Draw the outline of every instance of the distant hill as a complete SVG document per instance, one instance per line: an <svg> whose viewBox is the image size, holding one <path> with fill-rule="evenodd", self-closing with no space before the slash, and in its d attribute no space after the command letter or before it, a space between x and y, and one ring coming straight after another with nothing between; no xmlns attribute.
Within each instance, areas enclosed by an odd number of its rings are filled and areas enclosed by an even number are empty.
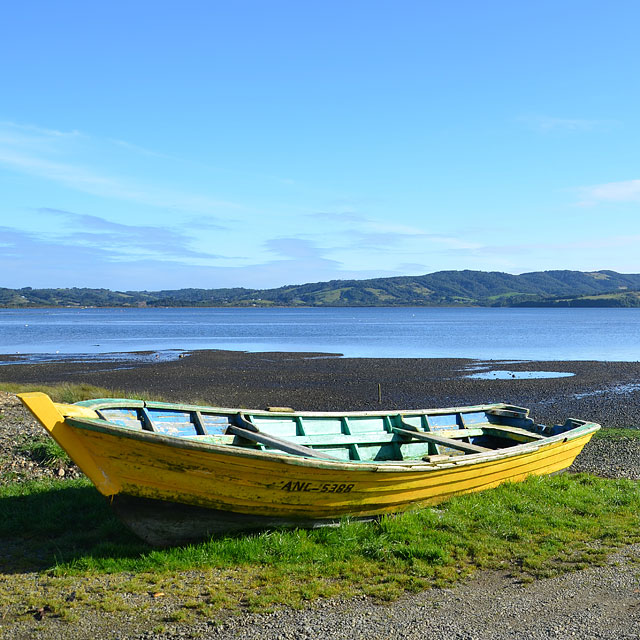
<svg viewBox="0 0 640 640"><path fill-rule="evenodd" d="M442 271L424 275L358 280L342 280L286 286L264 290L240 288L164 290L158 291L113 291L106 289L72 288L62 289L0 288L0 306L7 308L42 307L137 307L141 306L176 307L210 306L214 307L237 306L289 307L306 306L503 306L583 307L587 306L640 307L640 274L622 274L612 271L583 272L564 270L537 272L515 275L499 272L465 271Z"/></svg>

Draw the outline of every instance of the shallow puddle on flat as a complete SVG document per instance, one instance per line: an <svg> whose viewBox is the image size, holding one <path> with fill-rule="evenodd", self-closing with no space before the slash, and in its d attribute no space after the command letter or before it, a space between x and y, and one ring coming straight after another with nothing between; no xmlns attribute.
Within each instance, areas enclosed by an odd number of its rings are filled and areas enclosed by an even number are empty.
<svg viewBox="0 0 640 640"><path fill-rule="evenodd" d="M190 352L179 349L169 349L144 352L126 352L73 354L63 353L8 354L6 360L0 360L0 366L7 365L49 363L87 363L130 362L131 366L122 366L116 368L121 369L134 368L135 364L169 362L181 358L189 356Z"/></svg>
<svg viewBox="0 0 640 640"><path fill-rule="evenodd" d="M569 372L537 371L520 371L498 370L491 370L468 375L467 378L478 379L534 379L551 378L570 377L576 374Z"/></svg>
<svg viewBox="0 0 640 640"><path fill-rule="evenodd" d="M580 393L573 394L576 399L581 399L587 397L609 394L610 395L618 395L630 393L640 390L640 383L629 383L625 384L621 384L606 388Z"/></svg>

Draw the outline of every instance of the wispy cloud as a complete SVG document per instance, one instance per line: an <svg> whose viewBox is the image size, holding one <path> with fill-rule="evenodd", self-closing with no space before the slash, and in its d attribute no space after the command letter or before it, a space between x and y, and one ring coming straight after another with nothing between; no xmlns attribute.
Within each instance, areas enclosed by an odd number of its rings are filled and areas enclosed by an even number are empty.
<svg viewBox="0 0 640 640"><path fill-rule="evenodd" d="M265 248L283 257L293 259L321 259L328 250L319 247L313 242L309 240L293 237L281 237L269 239L264 243Z"/></svg>
<svg viewBox="0 0 640 640"><path fill-rule="evenodd" d="M640 202L640 179L634 179L625 181L613 182L579 188L582 198L578 205L589 206L604 202L631 203Z"/></svg>
<svg viewBox="0 0 640 640"><path fill-rule="evenodd" d="M55 151L55 145L65 144L65 142L76 141L82 138L82 134L76 130L66 132L29 125L22 125L7 121L0 121L0 145L9 145L32 149L37 149L41 151Z"/></svg>
<svg viewBox="0 0 640 640"><path fill-rule="evenodd" d="M254 279L259 272L259 278L274 281L286 282L290 284L299 284L307 282L315 282L338 279L342 280L359 279L399 275L397 270L386 266L381 268L379 264L372 268L353 269L346 266L343 261L329 257L343 248L320 246L313 240L297 237L280 237L268 240L264 243L265 247L282 258L257 265L254 269Z"/></svg>
<svg viewBox="0 0 640 640"><path fill-rule="evenodd" d="M462 236L457 236L439 233L433 233L419 227L393 222L382 221L353 212L319 212L309 215L314 219L330 222L334 225L341 225L345 228L342 237L346 239L341 248L370 250L375 249L381 249L419 242L423 244L434 244L440 247L445 247L467 250L481 248L481 244L465 240Z"/></svg>
<svg viewBox="0 0 640 640"><path fill-rule="evenodd" d="M127 178L111 174L95 167L82 158L86 156L100 157L101 146L115 145L137 154L142 153L160 158L170 159L168 157L123 141L98 140L76 132L64 132L4 122L0 124L0 164L11 170L55 182L73 190L98 196L168 209L173 209L202 214L210 214L221 209L240 209L240 204L199 193L191 193L162 186L139 183ZM80 141L82 148L77 148Z"/></svg>
<svg viewBox="0 0 640 640"><path fill-rule="evenodd" d="M104 257L112 260L137 259L153 257L174 262L211 262L212 260L231 259L221 255L192 250L193 239L180 228L171 228L147 225L131 225L118 223L96 216L49 208L42 208L37 211L44 216L60 218L63 223L54 227L55 231L32 235L50 243L87 247L100 250Z"/></svg>
<svg viewBox="0 0 640 640"><path fill-rule="evenodd" d="M387 271L345 269L340 262L322 256L322 249L308 245L305 253L304 244L295 249L295 242L275 244L284 257L273 260L255 260L241 264L236 257L221 264L212 264L204 260L181 260L180 242L172 246L176 256L138 252L134 255L118 252L118 247L95 244L93 237L88 243L81 239L73 242L74 230L70 227L67 236L53 237L0 226L0 286L15 287L25 286L44 287L103 287L120 290L165 289L192 286L211 288L242 286L254 288L268 288L287 283L296 284L334 279L360 279L395 274ZM123 234L132 231L127 225L113 226L105 220L80 217L75 222L82 222L96 231ZM133 246L140 247L148 236L149 228L140 228L145 237L132 236ZM59 260L63 249L65 260ZM162 274L160 286L158 274Z"/></svg>
<svg viewBox="0 0 640 640"><path fill-rule="evenodd" d="M228 220L222 221L220 219L210 216L195 216L186 220L185 224L191 229L194 229L210 231L219 231L231 229L232 225L229 224Z"/></svg>
<svg viewBox="0 0 640 640"><path fill-rule="evenodd" d="M13 131L35 134L39 136L61 137L78 136L82 134L77 130L65 131L36 126L29 124L21 124L6 120L2 120L0 123L0 128L15 130Z"/></svg>
<svg viewBox="0 0 640 640"><path fill-rule="evenodd" d="M429 272L429 268L425 264L421 263L406 262L398 265L397 267L398 271L404 275L410 275L412 274L423 275Z"/></svg>
<svg viewBox="0 0 640 640"><path fill-rule="evenodd" d="M79 166L53 162L28 154L0 148L0 163L12 169L58 182L70 187L83 191L100 195L111 193L116 189L118 194L127 199L135 198L135 193L125 190L115 181L107 177L94 174Z"/></svg>
<svg viewBox="0 0 640 640"><path fill-rule="evenodd" d="M176 159L171 156L163 153L148 149L139 145L134 144L123 140L117 139L109 139L109 141L118 146L141 155L150 157L168 159Z"/></svg>

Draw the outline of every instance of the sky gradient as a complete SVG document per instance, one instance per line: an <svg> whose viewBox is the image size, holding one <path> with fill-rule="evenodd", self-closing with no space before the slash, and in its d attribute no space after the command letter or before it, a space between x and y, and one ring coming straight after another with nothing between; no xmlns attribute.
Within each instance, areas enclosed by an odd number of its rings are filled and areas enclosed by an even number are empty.
<svg viewBox="0 0 640 640"><path fill-rule="evenodd" d="M422 274L445 269L474 269L515 273L552 269L640 271L640 81L639 2L541 1L315 1L55 2L26 1L4 5L0 34L0 287L101 287L124 290L243 286L260 288L333 279Z"/></svg>

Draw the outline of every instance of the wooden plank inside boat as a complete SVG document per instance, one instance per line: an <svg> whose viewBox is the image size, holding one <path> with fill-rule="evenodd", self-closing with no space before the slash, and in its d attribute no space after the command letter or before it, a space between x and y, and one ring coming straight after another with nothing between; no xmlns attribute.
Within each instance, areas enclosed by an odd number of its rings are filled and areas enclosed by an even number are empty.
<svg viewBox="0 0 640 640"><path fill-rule="evenodd" d="M247 420L240 414L238 420L242 426L231 424L227 427L227 432L244 438L250 441L264 444L272 448L280 450L291 454L314 458L327 459L337 459L325 453L319 453L309 447L303 446L290 441L267 434L258 430L251 422Z"/></svg>
<svg viewBox="0 0 640 640"><path fill-rule="evenodd" d="M393 427L394 432L404 436L432 443L459 450L469 454L490 452L491 449L445 437L431 433L417 431L404 429L397 427Z"/></svg>

